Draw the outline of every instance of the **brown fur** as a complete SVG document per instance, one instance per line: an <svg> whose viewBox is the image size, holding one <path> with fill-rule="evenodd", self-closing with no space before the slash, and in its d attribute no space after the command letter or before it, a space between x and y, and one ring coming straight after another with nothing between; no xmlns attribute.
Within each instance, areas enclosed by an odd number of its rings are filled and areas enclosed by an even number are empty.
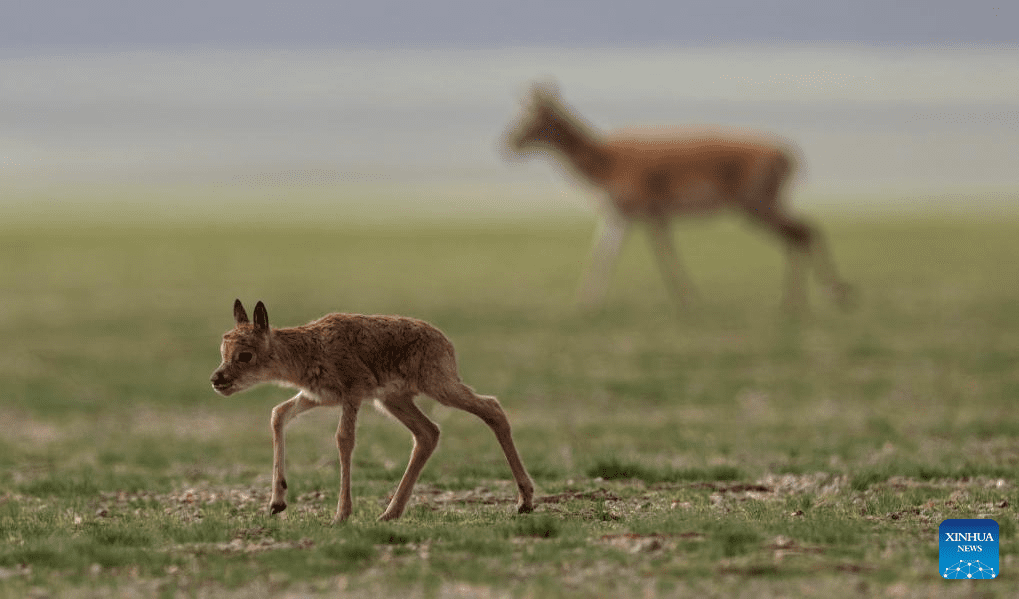
<svg viewBox="0 0 1019 599"><path fill-rule="evenodd" d="M801 253L813 258L816 273L824 279L836 301L844 305L849 301L849 286L840 280L821 233L810 225L786 213L780 193L794 170L794 147L757 135L737 135L710 128L649 132L629 131L603 136L577 118L548 87L536 86L525 118L507 135L509 149L519 154L534 150L551 155L575 174L606 192L609 201L603 236L595 248L586 282L582 287L581 300L587 302L600 301L606 292L608 276L620 249L628 222L639 221L647 224L662 275L674 296L683 301L691 289L672 243L667 221L673 217L733 208L776 233L787 247L790 262L786 305L803 305L805 301L802 279Z"/></svg>
<svg viewBox="0 0 1019 599"><path fill-rule="evenodd" d="M403 512L419 474L438 443L439 428L414 405L413 397L423 393L447 406L462 409L480 417L494 431L514 475L519 491L518 512L523 513L533 510L533 484L524 467L513 442L508 419L495 397L478 395L459 378L452 344L439 330L424 321L398 316L373 316L333 313L299 327L271 329L264 304L257 303L251 324L239 299L234 304L235 327L224 335L221 348L222 362L210 378L216 391L225 397L260 383L272 383L300 389L296 396L274 407L271 420L274 450L273 488L269 510L274 514L286 509L284 427L294 416L317 406L341 406L342 414L336 436L341 468L341 491L334 521L345 521L351 514L350 472L357 412L365 399L377 399L377 404L410 429L416 442L406 471L381 521L398 518Z"/></svg>

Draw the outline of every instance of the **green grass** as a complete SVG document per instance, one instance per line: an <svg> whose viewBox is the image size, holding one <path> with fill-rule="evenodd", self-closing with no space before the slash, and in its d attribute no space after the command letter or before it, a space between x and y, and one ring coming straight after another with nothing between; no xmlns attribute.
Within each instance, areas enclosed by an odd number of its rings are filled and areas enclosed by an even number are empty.
<svg viewBox="0 0 1019 599"><path fill-rule="evenodd" d="M1008 596L1017 579L1016 473L1019 466L1019 294L1014 266L1019 260L1019 219L822 218L841 268L862 294L858 310L844 315L815 293L810 313L790 317L779 310L783 252L763 233L731 219L682 223L675 236L702 301L684 312L669 302L640 234L627 245L604 308L584 312L572 304L593 224L583 221L424 224L362 229L333 220L318 226L248 221L233 227L83 223L76 227L25 223L0 229L0 375L4 384L0 457L0 596L51 594L182 596L277 594L438 597L500 595L517 597L770 596ZM271 448L268 413L288 392L267 387L227 399L213 393L208 383L235 298L265 301L274 326L296 325L333 311L406 314L432 321L455 341L464 380L481 392L500 396L539 492L535 514L516 516L510 474L491 431L471 416L420 401L444 433L403 520L375 523L405 466L412 442L407 430L369 410L362 412L353 474L354 516L347 525L330 526L338 491L334 411L310 412L288 428L289 507L284 517L267 517ZM993 516L1002 527L1002 576L996 581L971 586L938 580L936 530L942 519Z"/></svg>

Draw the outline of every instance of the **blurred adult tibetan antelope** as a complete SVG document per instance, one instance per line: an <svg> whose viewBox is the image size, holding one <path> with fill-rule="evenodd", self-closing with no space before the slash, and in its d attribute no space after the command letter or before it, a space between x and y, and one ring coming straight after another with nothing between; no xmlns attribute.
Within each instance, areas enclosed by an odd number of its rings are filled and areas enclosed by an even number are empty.
<svg viewBox="0 0 1019 599"><path fill-rule="evenodd" d="M794 167L792 148L761 136L737 136L707 128L615 133L603 136L581 120L550 87L535 85L521 121L512 128L505 138L510 150L517 155L539 152L548 155L606 193L608 200L600 239L595 244L587 274L579 292L581 303L599 303L607 292L608 280L630 223L639 222L647 226L655 258L669 292L679 301L685 301L693 290L674 248L669 227L670 218L729 209L738 211L775 232L787 247L788 267L784 303L788 308L806 305L803 257L808 258L815 272L838 305L848 306L851 288L840 279L821 231L788 213L783 205L781 192Z"/></svg>
<svg viewBox="0 0 1019 599"><path fill-rule="evenodd" d="M221 395L228 396L263 382L299 389L297 395L273 408L271 419L274 453L270 513L275 514L286 509L286 494L284 428L295 416L318 406L340 406L342 413L336 436L341 472L340 494L334 522L346 521L352 513L351 468L357 415L363 400L370 399L409 429L414 437L414 447L405 473L380 521L400 518L421 471L438 444L440 429L414 404L415 395L426 394L442 404L469 412L481 418L495 433L516 480L519 494L518 513L533 510L533 485L515 447L507 417L495 397L478 395L459 378L452 344L439 330L423 321L404 317L332 313L302 326L270 329L266 308L261 301L256 304L251 323L239 298L234 304L235 327L224 335L221 347L222 363L211 376L212 387Z"/></svg>

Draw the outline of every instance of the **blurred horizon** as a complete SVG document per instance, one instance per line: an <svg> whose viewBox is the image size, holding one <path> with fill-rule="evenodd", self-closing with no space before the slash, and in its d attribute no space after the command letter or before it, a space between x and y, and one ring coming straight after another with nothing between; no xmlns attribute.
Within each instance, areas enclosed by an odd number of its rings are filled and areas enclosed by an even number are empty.
<svg viewBox="0 0 1019 599"><path fill-rule="evenodd" d="M6 211L26 211L25 192L59 185L174 184L298 187L312 186L426 188L433 196L445 188L500 189L510 196L544 195L530 207L538 210L551 194L569 196L575 205L589 204L589 192L562 178L546 160L509 165L498 155L497 141L515 119L531 82L555 79L563 100L600 131L636 126L718 125L767 131L797 143L805 156L805 174L792 190L793 197L869 196L896 196L887 201L993 191L1003 203L1014 203L1019 182L1015 159L1019 145L1019 46L962 43L928 47L838 43L759 43L692 47L566 49L533 47L472 49L220 50L197 47L119 50L90 49L0 53L5 78L0 81L0 174L9 192L0 202ZM470 209L485 210L480 200Z"/></svg>

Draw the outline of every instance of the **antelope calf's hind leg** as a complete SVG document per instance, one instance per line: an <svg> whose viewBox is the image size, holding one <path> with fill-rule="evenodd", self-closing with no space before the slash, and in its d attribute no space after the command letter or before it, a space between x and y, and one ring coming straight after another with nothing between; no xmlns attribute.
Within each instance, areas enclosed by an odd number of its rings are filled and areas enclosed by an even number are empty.
<svg viewBox="0 0 1019 599"><path fill-rule="evenodd" d="M504 411L496 398L477 394L468 386L460 382L442 385L437 389L426 391L428 395L444 405L464 410L481 418L494 432L507 460L518 487L518 500L517 509L518 513L527 513L533 511L533 499L534 485L525 468L513 441L509 421Z"/></svg>
<svg viewBox="0 0 1019 599"><path fill-rule="evenodd" d="M414 439L414 446L406 470L390 503L379 519L383 521L392 520L401 516L411 496L413 488L425 464L437 447L440 434L439 428L416 406L413 400L415 395L412 391L399 391L382 398L379 405L410 430Z"/></svg>

